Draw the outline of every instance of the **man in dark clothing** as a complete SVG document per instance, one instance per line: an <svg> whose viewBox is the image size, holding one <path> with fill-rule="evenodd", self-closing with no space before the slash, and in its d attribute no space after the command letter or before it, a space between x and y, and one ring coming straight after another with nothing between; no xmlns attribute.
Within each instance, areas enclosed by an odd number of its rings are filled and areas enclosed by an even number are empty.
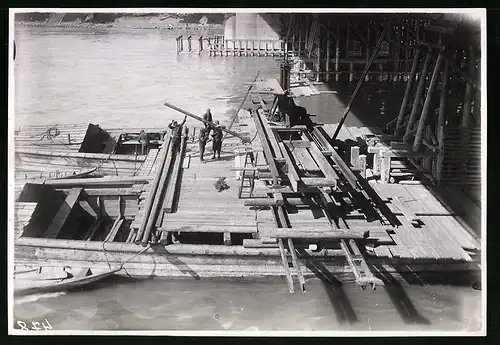
<svg viewBox="0 0 500 345"><path fill-rule="evenodd" d="M199 138L199 142L200 160L205 163L204 158L204 154L207 141L208 141L211 128L212 127L206 126L200 130Z"/></svg>
<svg viewBox="0 0 500 345"><path fill-rule="evenodd" d="M172 136L173 152L177 151L178 153L180 150L180 144L182 132L182 128L185 123L187 119L187 116L186 116L181 124L178 124L177 121L173 120L172 121L168 128L172 130Z"/></svg>
<svg viewBox="0 0 500 345"><path fill-rule="evenodd" d="M147 147L149 143L148 136L147 138L147 133L143 130L142 129L139 135L138 140L141 145L141 155L145 155L147 152Z"/></svg>
<svg viewBox="0 0 500 345"><path fill-rule="evenodd" d="M203 116L203 120L210 122L214 121L213 120L213 119L210 109L208 108ZM209 126L206 122L205 124L205 127Z"/></svg>
<svg viewBox="0 0 500 345"><path fill-rule="evenodd" d="M216 126L213 129L213 135L212 133L213 141L213 155L212 159L215 159L216 153L219 160L222 146L222 141L223 135L221 127L219 124L219 120L215 122Z"/></svg>

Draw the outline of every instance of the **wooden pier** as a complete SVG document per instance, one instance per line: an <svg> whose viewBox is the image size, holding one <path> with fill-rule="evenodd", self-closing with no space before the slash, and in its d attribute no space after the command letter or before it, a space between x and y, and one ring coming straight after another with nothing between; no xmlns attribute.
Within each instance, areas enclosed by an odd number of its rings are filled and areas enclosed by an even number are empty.
<svg viewBox="0 0 500 345"><path fill-rule="evenodd" d="M31 260L82 266L92 257L93 265L105 266L108 251L120 260L148 245L143 254L126 264L128 274L179 277L227 277L248 279L271 276L285 276L290 292L295 291L294 276L298 281L298 291L306 291L305 278L316 274L310 263L321 266L348 281L353 278L361 287L382 285L386 283L375 267L379 265L392 265L391 274L401 274L408 265L415 273L444 270L475 271L481 249L479 236L464 218L464 214L449 207L444 193L422 184L412 185L382 183L381 179L373 179L375 169L367 163L367 155L357 147L352 148L347 155L330 140L329 130L305 117L303 123L290 126L283 122L271 120L280 106L267 107L264 98L280 98L284 93L275 81L256 80L254 92L262 95L262 106L250 114L246 109L239 112L236 135L228 135L224 141L221 159L210 159L212 149L207 145L206 164L200 160L196 135L201 127L186 123L179 149L167 138L160 150L151 150L138 176L46 181L46 185L65 194L63 205L41 234L24 218L17 223L19 228L28 222L26 230L16 230L20 237L16 241L16 260L21 264ZM89 229L77 236L78 240L66 241L75 218L71 216L77 206L89 213ZM372 135L374 129L345 127L338 140ZM379 174L388 177L395 171L383 172L390 163L383 154ZM222 179L227 187L217 191L215 184ZM159 265L157 269L146 263L153 259ZM28 249L34 246L39 248L35 256ZM105 243L106 251L99 248L99 241ZM252 139L246 145L239 137ZM72 256L68 256L68 249L74 250ZM39 218L41 210L35 211Z"/></svg>

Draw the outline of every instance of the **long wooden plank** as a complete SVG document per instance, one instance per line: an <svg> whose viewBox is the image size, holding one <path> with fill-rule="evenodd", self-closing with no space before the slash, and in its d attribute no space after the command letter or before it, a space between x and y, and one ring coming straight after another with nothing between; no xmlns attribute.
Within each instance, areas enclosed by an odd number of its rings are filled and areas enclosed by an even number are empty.
<svg viewBox="0 0 500 345"><path fill-rule="evenodd" d="M115 238L123 223L124 219L122 218L117 218L114 223L109 233L104 241L105 242L113 242Z"/></svg>
<svg viewBox="0 0 500 345"><path fill-rule="evenodd" d="M283 159L283 155L278 145L278 141L276 139L275 135L268 122L266 118L262 113L258 114L258 115L268 136L270 142L274 152L275 157L278 159Z"/></svg>
<svg viewBox="0 0 500 345"><path fill-rule="evenodd" d="M359 240L367 238L369 235L369 230L364 230L361 232L351 231L351 229L344 231L340 230L322 231L314 231L308 230L304 231L300 231L294 228L289 229L276 229L268 233L268 236L272 238L282 238L305 239L357 239Z"/></svg>
<svg viewBox="0 0 500 345"><path fill-rule="evenodd" d="M300 178L297 170L292 159L291 160L290 154L285 146L283 142L279 142L279 144L282 150L283 154L283 156L287 165L287 175L290 181L291 186L293 191L296 192L298 191L300 180Z"/></svg>
<svg viewBox="0 0 500 345"><path fill-rule="evenodd" d="M113 177L91 178L74 179L52 180L48 180L44 181L44 185L57 186L96 186L127 185L131 185L140 182L147 182L153 180L153 177L147 176L132 176L130 177Z"/></svg>
<svg viewBox="0 0 500 345"><path fill-rule="evenodd" d="M166 224L159 228L160 231L175 232L189 232L212 233L226 233L224 232L233 233L257 233L257 226L248 226L229 225L223 224L219 225L197 224L189 224L179 225L173 224L172 225L170 221L169 224Z"/></svg>
<svg viewBox="0 0 500 345"><path fill-rule="evenodd" d="M51 238L55 239L63 227L78 199L81 193L82 188L73 188L68 194L64 202L61 206L58 212L54 218L51 224L47 230L44 235L45 238Z"/></svg>
<svg viewBox="0 0 500 345"><path fill-rule="evenodd" d="M97 217L97 213L88 202L89 201L84 200L82 201L79 202L79 203L83 210L84 210L92 216L95 217Z"/></svg>
<svg viewBox="0 0 500 345"><path fill-rule="evenodd" d="M169 103L165 102L164 105L170 108L182 113L195 119L211 126L215 128L216 124L212 122L204 120L204 119L191 113L184 110L173 105ZM221 130L224 132L240 139L244 142L250 142L250 139L246 137L241 136L240 134L233 131L228 130L224 127L221 127Z"/></svg>
<svg viewBox="0 0 500 345"><path fill-rule="evenodd" d="M333 168L330 164L326 159L322 153L314 143L309 149L309 151L324 174L328 180L333 181L337 180L339 178Z"/></svg>
<svg viewBox="0 0 500 345"><path fill-rule="evenodd" d="M186 139L188 136L188 131L186 130L182 139L180 152L178 153L171 173L166 192L162 209L159 213L171 213L173 210L174 199L176 191L180 188L179 177L181 173L181 163L184 158L186 150Z"/></svg>
<svg viewBox="0 0 500 345"><path fill-rule="evenodd" d="M336 151L330 143L323 132L325 131L316 127L313 130L313 134L318 138L322 138L322 140L326 145L325 149L329 152L332 159L348 182L356 191L360 190L357 182L357 178L349 167Z"/></svg>
<svg viewBox="0 0 500 345"><path fill-rule="evenodd" d="M279 172L275 161L275 157L273 156L265 130L259 116L253 112L252 116L254 120L257 131L264 150L264 154L268 165L273 176L273 184L278 185Z"/></svg>

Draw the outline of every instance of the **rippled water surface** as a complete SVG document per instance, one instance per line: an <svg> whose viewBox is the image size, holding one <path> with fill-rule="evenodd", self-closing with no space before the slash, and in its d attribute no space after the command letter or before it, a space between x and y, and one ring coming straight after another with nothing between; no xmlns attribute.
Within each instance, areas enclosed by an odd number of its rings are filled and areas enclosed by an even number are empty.
<svg viewBox="0 0 500 345"><path fill-rule="evenodd" d="M144 280L114 279L102 282L82 291L17 299L14 307L15 321L41 321L46 318L55 330L326 330L346 331L409 330L479 330L481 326L480 292L467 287L435 286L410 286L399 289L383 289L362 291L355 285L347 284L340 288L325 285L319 280L308 280L306 294L289 294L285 280L258 282ZM237 109L248 86L242 84L251 81L259 69L264 77L277 77L278 71L277 58L211 58L206 55L189 54L175 55L175 38L180 32L153 30L109 29L105 30L74 29L18 28L16 32L17 57L15 66L16 86L16 127L24 124L97 123L104 127L135 126L161 126L182 116L162 105L165 100L199 115L209 106L216 118L226 119ZM372 102L372 95L360 95L360 101ZM381 101L384 106L381 115L385 117L385 101Z"/></svg>

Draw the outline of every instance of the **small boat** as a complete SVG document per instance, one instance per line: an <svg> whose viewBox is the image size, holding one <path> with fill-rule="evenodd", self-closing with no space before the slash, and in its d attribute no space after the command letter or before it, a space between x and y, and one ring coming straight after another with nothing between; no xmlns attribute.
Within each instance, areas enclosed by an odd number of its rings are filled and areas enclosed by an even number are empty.
<svg viewBox="0 0 500 345"><path fill-rule="evenodd" d="M42 174L42 178L58 178L81 174L93 169L94 174L122 176L132 176L137 174L142 164L150 152L155 153L163 141L163 137L166 132L164 128L143 128L148 135L149 143L145 152L141 152L142 148L138 140L140 128L121 129L123 128L103 130L99 125L89 124L65 124L44 126L38 125L26 126L16 131L14 140L16 164L16 179L30 180Z"/></svg>
<svg viewBox="0 0 500 345"><path fill-rule="evenodd" d="M89 284L114 274L121 270L122 266L111 269L101 269L94 270L89 268L83 269L73 269L65 267L41 267L19 271L14 273L14 296L20 296L37 293L44 293L65 291Z"/></svg>

